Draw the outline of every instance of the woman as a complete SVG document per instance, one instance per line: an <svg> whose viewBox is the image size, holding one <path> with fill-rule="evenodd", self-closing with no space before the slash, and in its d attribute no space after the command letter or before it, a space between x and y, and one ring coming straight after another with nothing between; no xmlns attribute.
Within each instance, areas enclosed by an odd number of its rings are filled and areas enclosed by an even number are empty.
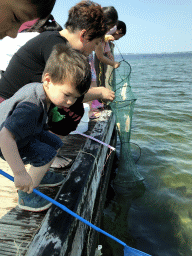
<svg viewBox="0 0 192 256"><path fill-rule="evenodd" d="M44 18L48 16L51 12L54 6L56 0L16 0L18 1L12 0L1 0L0 3L0 39L1 39L7 36L14 38L16 37L19 29L21 25L25 22L30 20L34 20L36 18Z"/></svg>

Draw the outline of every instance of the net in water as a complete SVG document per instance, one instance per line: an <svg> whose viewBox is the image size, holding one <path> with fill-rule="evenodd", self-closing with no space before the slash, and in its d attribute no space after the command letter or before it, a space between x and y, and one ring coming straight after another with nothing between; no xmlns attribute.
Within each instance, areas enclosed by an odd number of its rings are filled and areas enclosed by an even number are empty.
<svg viewBox="0 0 192 256"><path fill-rule="evenodd" d="M130 64L126 61L122 59L119 69L114 69L109 77L109 84L115 93L115 99L110 105L112 110L115 115L116 119L116 124L119 137L121 143L119 163L118 168L118 172L114 181L115 187L126 193L126 189L129 189L133 187L139 182L144 179L138 171L132 156L130 145L131 128L133 112L136 98L131 89L130 82L131 68Z"/></svg>

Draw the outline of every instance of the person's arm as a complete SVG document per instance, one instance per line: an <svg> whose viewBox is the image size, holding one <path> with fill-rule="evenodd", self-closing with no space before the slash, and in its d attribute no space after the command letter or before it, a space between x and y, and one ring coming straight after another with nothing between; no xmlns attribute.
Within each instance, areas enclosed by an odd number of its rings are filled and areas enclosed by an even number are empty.
<svg viewBox="0 0 192 256"><path fill-rule="evenodd" d="M13 135L7 128L3 127L1 131L0 132L0 145L1 151L5 159L11 168L14 176L14 180L15 186L16 188L28 193L32 193L33 189L33 184L32 180L30 176L27 172L20 156L17 146L16 142Z"/></svg>
<svg viewBox="0 0 192 256"><path fill-rule="evenodd" d="M111 35L105 35L105 39L104 37L105 41L105 42L114 41L116 39Z"/></svg>
<svg viewBox="0 0 192 256"><path fill-rule="evenodd" d="M118 68L120 65L120 63L110 59L105 56L104 53L102 43L101 43L97 45L95 51L95 53L98 59L105 64L108 65L112 66L114 68Z"/></svg>
<svg viewBox="0 0 192 256"><path fill-rule="evenodd" d="M114 57L112 53L110 52L112 51L106 53L108 58L114 61Z"/></svg>
<svg viewBox="0 0 192 256"><path fill-rule="evenodd" d="M112 102L113 101L115 97L115 93L111 90L107 88L103 87L93 87L88 90L88 91L85 95L83 101L84 103L89 101L96 100L94 99L105 101L105 102L110 101Z"/></svg>

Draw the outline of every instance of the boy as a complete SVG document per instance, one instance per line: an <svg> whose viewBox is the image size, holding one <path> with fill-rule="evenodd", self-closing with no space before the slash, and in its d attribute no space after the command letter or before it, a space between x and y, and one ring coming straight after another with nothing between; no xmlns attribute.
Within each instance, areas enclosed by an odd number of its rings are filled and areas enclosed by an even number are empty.
<svg viewBox="0 0 192 256"><path fill-rule="evenodd" d="M14 96L0 104L0 156L6 160L10 166L13 172L15 186L18 190L18 194L19 198L18 205L22 210L28 210L36 212L48 209L51 204L32 192L33 188L39 186L55 186L61 184L64 177L60 174L52 173L48 170L56 155L59 149L63 144L59 137L48 131L47 121L49 108L52 103L59 108L68 108L74 104L78 98L88 91L91 81L91 76L90 67L86 57L66 44L57 44L54 48L46 64L44 72L42 77L43 83L32 83L25 86L18 91ZM27 172L24 165L31 163L29 171Z"/></svg>

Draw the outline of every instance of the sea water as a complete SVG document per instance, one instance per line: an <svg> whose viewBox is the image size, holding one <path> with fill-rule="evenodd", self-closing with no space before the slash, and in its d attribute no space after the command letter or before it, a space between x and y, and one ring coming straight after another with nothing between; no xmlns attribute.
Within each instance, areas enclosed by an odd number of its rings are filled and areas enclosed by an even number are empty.
<svg viewBox="0 0 192 256"><path fill-rule="evenodd" d="M143 187L135 189L131 197L117 196L110 200L105 207L102 227L129 245L154 256L192 256L192 52L187 53L123 55L124 59L131 64L132 70L130 83L133 91L137 98L134 110L131 133L131 138L132 150L135 160L139 160L136 165L144 179ZM123 255L123 248L115 244L113 241L107 240L103 247L105 256L112 255L118 256ZM120 60L122 56L116 56L116 60ZM118 141L117 149L121 148Z"/></svg>

